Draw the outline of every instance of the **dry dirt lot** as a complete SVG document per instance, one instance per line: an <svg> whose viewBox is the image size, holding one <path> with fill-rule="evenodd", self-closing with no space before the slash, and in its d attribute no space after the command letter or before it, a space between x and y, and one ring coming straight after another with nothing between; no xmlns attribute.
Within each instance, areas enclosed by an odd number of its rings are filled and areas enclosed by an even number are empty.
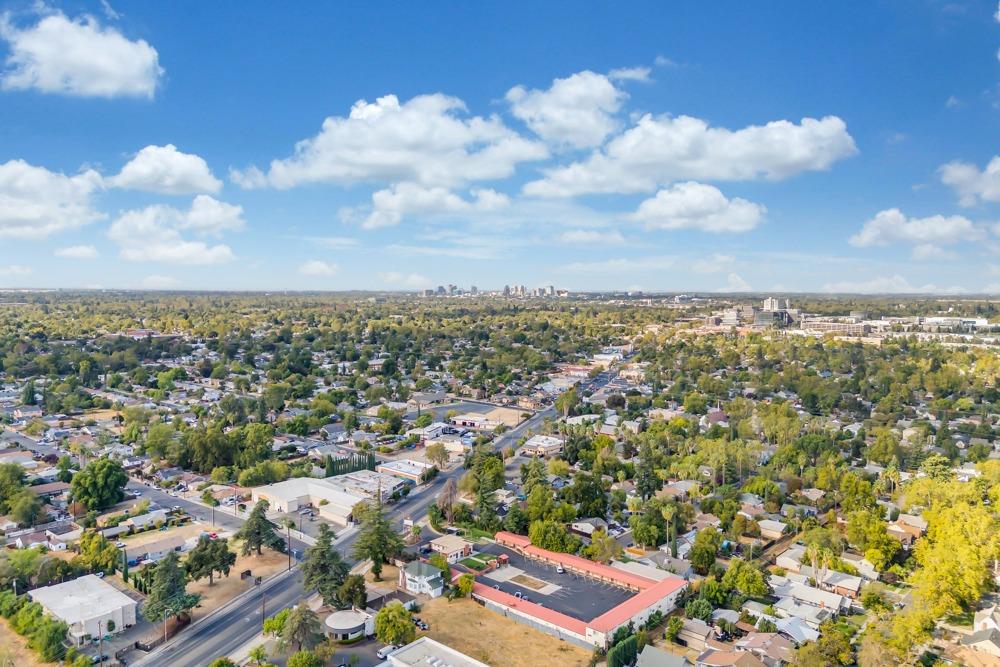
<svg viewBox="0 0 1000 667"><path fill-rule="evenodd" d="M120 538L124 541L128 548L132 548L157 542L167 537L171 537L179 535L186 539L197 536L204 532L208 532L211 530L204 525L196 522L170 528L166 531L154 530L147 531L131 536L124 536Z"/></svg>
<svg viewBox="0 0 1000 667"><path fill-rule="evenodd" d="M381 581L375 581L374 576L370 570L364 575L367 582L372 583L383 588L395 588L399 578L399 569L393 565L383 564L381 575Z"/></svg>
<svg viewBox="0 0 1000 667"><path fill-rule="evenodd" d="M423 604L418 616L430 625L430 630L425 634L491 666L530 667L541 665L548 667L574 667L588 664L591 652L491 612L470 599L461 599L449 602L444 598L437 598Z"/></svg>
<svg viewBox="0 0 1000 667"><path fill-rule="evenodd" d="M210 586L207 579L189 583L186 590L191 593L199 593L203 596L199 607L193 610L192 621L201 618L252 587L252 580L240 580L240 572L250 569L254 577L259 576L265 579L287 567L287 555L266 549L261 556L253 555L246 557L238 555L236 563L227 577L215 577L214 585ZM239 545L230 543L230 548L238 551Z"/></svg>
<svg viewBox="0 0 1000 667"><path fill-rule="evenodd" d="M40 661L36 654L27 647L27 640L14 632L10 627L5 619L0 619L0 664L11 664L20 667L40 667L53 664Z"/></svg>

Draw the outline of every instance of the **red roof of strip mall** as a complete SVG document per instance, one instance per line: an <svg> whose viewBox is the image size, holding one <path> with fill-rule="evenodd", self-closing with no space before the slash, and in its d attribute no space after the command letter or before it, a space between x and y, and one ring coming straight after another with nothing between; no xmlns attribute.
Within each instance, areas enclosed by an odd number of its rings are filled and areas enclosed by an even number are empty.
<svg viewBox="0 0 1000 667"><path fill-rule="evenodd" d="M685 586L687 581L679 577L668 577L644 590L603 614L590 621L587 625L595 630L606 633L626 623L639 613Z"/></svg>
<svg viewBox="0 0 1000 667"><path fill-rule="evenodd" d="M502 540L519 545L526 555L536 558L549 560L560 563L573 569L616 582L626 587L636 588L641 591L653 587L656 581L626 571L599 563L574 555L549 551L530 544L530 540L526 537L501 531L497 533L495 538L498 542Z"/></svg>
<svg viewBox="0 0 1000 667"><path fill-rule="evenodd" d="M587 623L535 603L523 600L512 595L477 582L473 589L473 594L477 596L503 605L509 608L523 612L531 617L547 622L582 636L586 635Z"/></svg>

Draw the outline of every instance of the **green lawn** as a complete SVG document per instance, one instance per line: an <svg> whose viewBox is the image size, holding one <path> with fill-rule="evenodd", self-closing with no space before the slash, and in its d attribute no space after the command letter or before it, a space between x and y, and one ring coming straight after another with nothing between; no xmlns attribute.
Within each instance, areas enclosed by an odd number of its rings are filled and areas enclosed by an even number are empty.
<svg viewBox="0 0 1000 667"><path fill-rule="evenodd" d="M463 566L478 571L485 569L490 562L496 560L496 556L489 554L484 554L480 553L466 558L460 561Z"/></svg>

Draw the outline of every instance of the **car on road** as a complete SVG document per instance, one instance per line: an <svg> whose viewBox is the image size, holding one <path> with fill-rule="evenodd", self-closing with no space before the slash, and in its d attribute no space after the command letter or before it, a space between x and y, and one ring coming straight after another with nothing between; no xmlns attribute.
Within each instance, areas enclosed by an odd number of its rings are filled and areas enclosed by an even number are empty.
<svg viewBox="0 0 1000 667"><path fill-rule="evenodd" d="M173 507L172 505L171 511L175 512L179 512L182 511L182 507L178 505L174 505Z"/></svg>
<svg viewBox="0 0 1000 667"><path fill-rule="evenodd" d="M114 544L116 548L122 549L126 547L126 543L122 541L118 541Z"/></svg>
<svg viewBox="0 0 1000 667"><path fill-rule="evenodd" d="M556 572L560 574L561 574L565 573L565 569L560 565L556 567Z"/></svg>

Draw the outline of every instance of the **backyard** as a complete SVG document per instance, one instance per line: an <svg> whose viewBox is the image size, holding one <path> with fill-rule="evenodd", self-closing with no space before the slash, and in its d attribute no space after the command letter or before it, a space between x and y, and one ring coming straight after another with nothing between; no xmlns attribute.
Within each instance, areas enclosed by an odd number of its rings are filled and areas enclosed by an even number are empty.
<svg viewBox="0 0 1000 667"><path fill-rule="evenodd" d="M496 555L485 553L477 553L458 562L467 568L477 571L481 571L486 568L493 561L497 559Z"/></svg>

